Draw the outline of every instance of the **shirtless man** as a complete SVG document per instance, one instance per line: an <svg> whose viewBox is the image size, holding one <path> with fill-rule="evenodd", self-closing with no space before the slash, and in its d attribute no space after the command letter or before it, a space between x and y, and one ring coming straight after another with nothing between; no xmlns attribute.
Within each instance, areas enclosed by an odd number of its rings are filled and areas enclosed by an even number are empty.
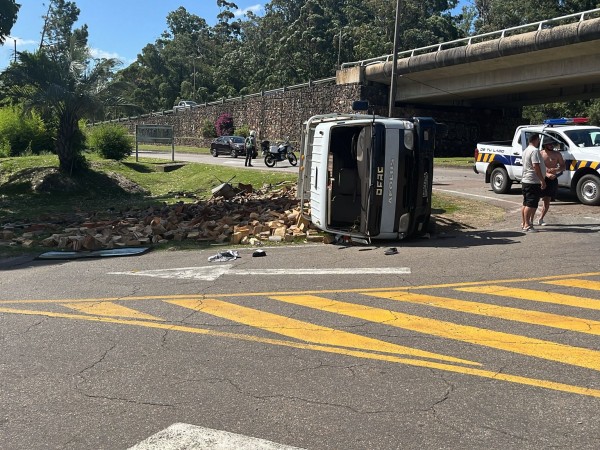
<svg viewBox="0 0 600 450"><path fill-rule="evenodd" d="M547 224L543 220L550 207L550 202L555 200L558 187L558 177L565 169L565 163L561 153L555 150L555 142L545 142L540 152L546 167L545 179L546 183L546 188L541 191L541 199L543 203L540 216L537 222L541 227Z"/></svg>

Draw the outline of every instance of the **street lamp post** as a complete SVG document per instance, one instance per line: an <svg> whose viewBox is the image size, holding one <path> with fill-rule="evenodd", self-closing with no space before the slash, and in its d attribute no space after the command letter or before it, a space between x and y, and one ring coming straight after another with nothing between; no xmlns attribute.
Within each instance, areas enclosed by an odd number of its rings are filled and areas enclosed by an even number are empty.
<svg viewBox="0 0 600 450"><path fill-rule="evenodd" d="M392 117L392 112L395 105L396 89L396 77L397 63L399 28L400 6L400 0L397 0L396 13L395 23L394 40L392 62L391 81L389 99L388 117Z"/></svg>

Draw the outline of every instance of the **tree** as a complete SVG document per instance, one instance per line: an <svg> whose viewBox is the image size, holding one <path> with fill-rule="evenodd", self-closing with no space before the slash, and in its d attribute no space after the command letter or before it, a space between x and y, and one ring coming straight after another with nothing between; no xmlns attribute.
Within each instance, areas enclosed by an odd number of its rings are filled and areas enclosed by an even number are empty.
<svg viewBox="0 0 600 450"><path fill-rule="evenodd" d="M0 45L4 43L6 38L10 33L12 27L16 21L18 12L21 5L17 4L15 0L0 0Z"/></svg>
<svg viewBox="0 0 600 450"><path fill-rule="evenodd" d="M18 62L9 66L1 76L1 80L8 96L23 103L27 110L38 110L55 131L55 151L59 159L59 169L63 172L71 174L84 168L86 164L81 152L83 148L83 136L78 123L80 119L99 111L107 104L114 104L118 99L116 92L121 86L109 83L112 73L118 62L112 59L98 60L95 65L82 70L77 60L54 59L43 50L32 53L26 52L19 53Z"/></svg>
<svg viewBox="0 0 600 450"><path fill-rule="evenodd" d="M79 127L79 120L103 112L103 108L109 105L114 106L123 102L119 96L124 84L112 82L113 71L119 63L116 59L102 59L91 61L87 44L87 25L77 29L72 28L78 18L79 10L74 3L63 0L52 0L45 18L42 42L39 50L33 53L27 52L18 53L18 60L2 73L0 80L5 95L16 103L23 103L26 110L35 110L40 112L49 129L55 130L55 151L59 159L59 170L72 174L85 167L86 163L81 153L84 145L84 137Z"/></svg>

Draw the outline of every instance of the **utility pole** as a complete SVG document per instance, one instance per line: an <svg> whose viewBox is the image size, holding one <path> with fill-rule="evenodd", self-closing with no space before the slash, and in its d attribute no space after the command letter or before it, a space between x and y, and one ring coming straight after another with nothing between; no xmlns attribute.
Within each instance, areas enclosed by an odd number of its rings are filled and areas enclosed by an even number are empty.
<svg viewBox="0 0 600 450"><path fill-rule="evenodd" d="M389 98L389 102L388 117L392 117L393 108L395 104L396 90L396 80L397 62L399 30L400 6L400 0L397 0L394 38L393 53L392 62L391 81Z"/></svg>
<svg viewBox="0 0 600 450"><path fill-rule="evenodd" d="M340 31L338 41L338 52L337 65L337 69L340 69L341 53L342 35L342 29L340 29Z"/></svg>

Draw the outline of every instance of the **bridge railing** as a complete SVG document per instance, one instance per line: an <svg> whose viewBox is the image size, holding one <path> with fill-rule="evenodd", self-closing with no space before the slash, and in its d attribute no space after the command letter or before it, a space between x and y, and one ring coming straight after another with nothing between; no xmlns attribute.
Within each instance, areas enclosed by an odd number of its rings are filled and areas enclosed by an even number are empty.
<svg viewBox="0 0 600 450"><path fill-rule="evenodd" d="M421 54L439 52L439 51L461 46L467 46L477 42L481 42L494 39L503 38L509 35L514 35L552 27L560 24L578 22L600 17L600 7L592 10L567 15L522 25L459 39L409 50L398 52L397 57L402 58L410 57ZM393 61L393 53L388 55L358 61L342 63L341 69L358 66L364 66L377 63Z"/></svg>

